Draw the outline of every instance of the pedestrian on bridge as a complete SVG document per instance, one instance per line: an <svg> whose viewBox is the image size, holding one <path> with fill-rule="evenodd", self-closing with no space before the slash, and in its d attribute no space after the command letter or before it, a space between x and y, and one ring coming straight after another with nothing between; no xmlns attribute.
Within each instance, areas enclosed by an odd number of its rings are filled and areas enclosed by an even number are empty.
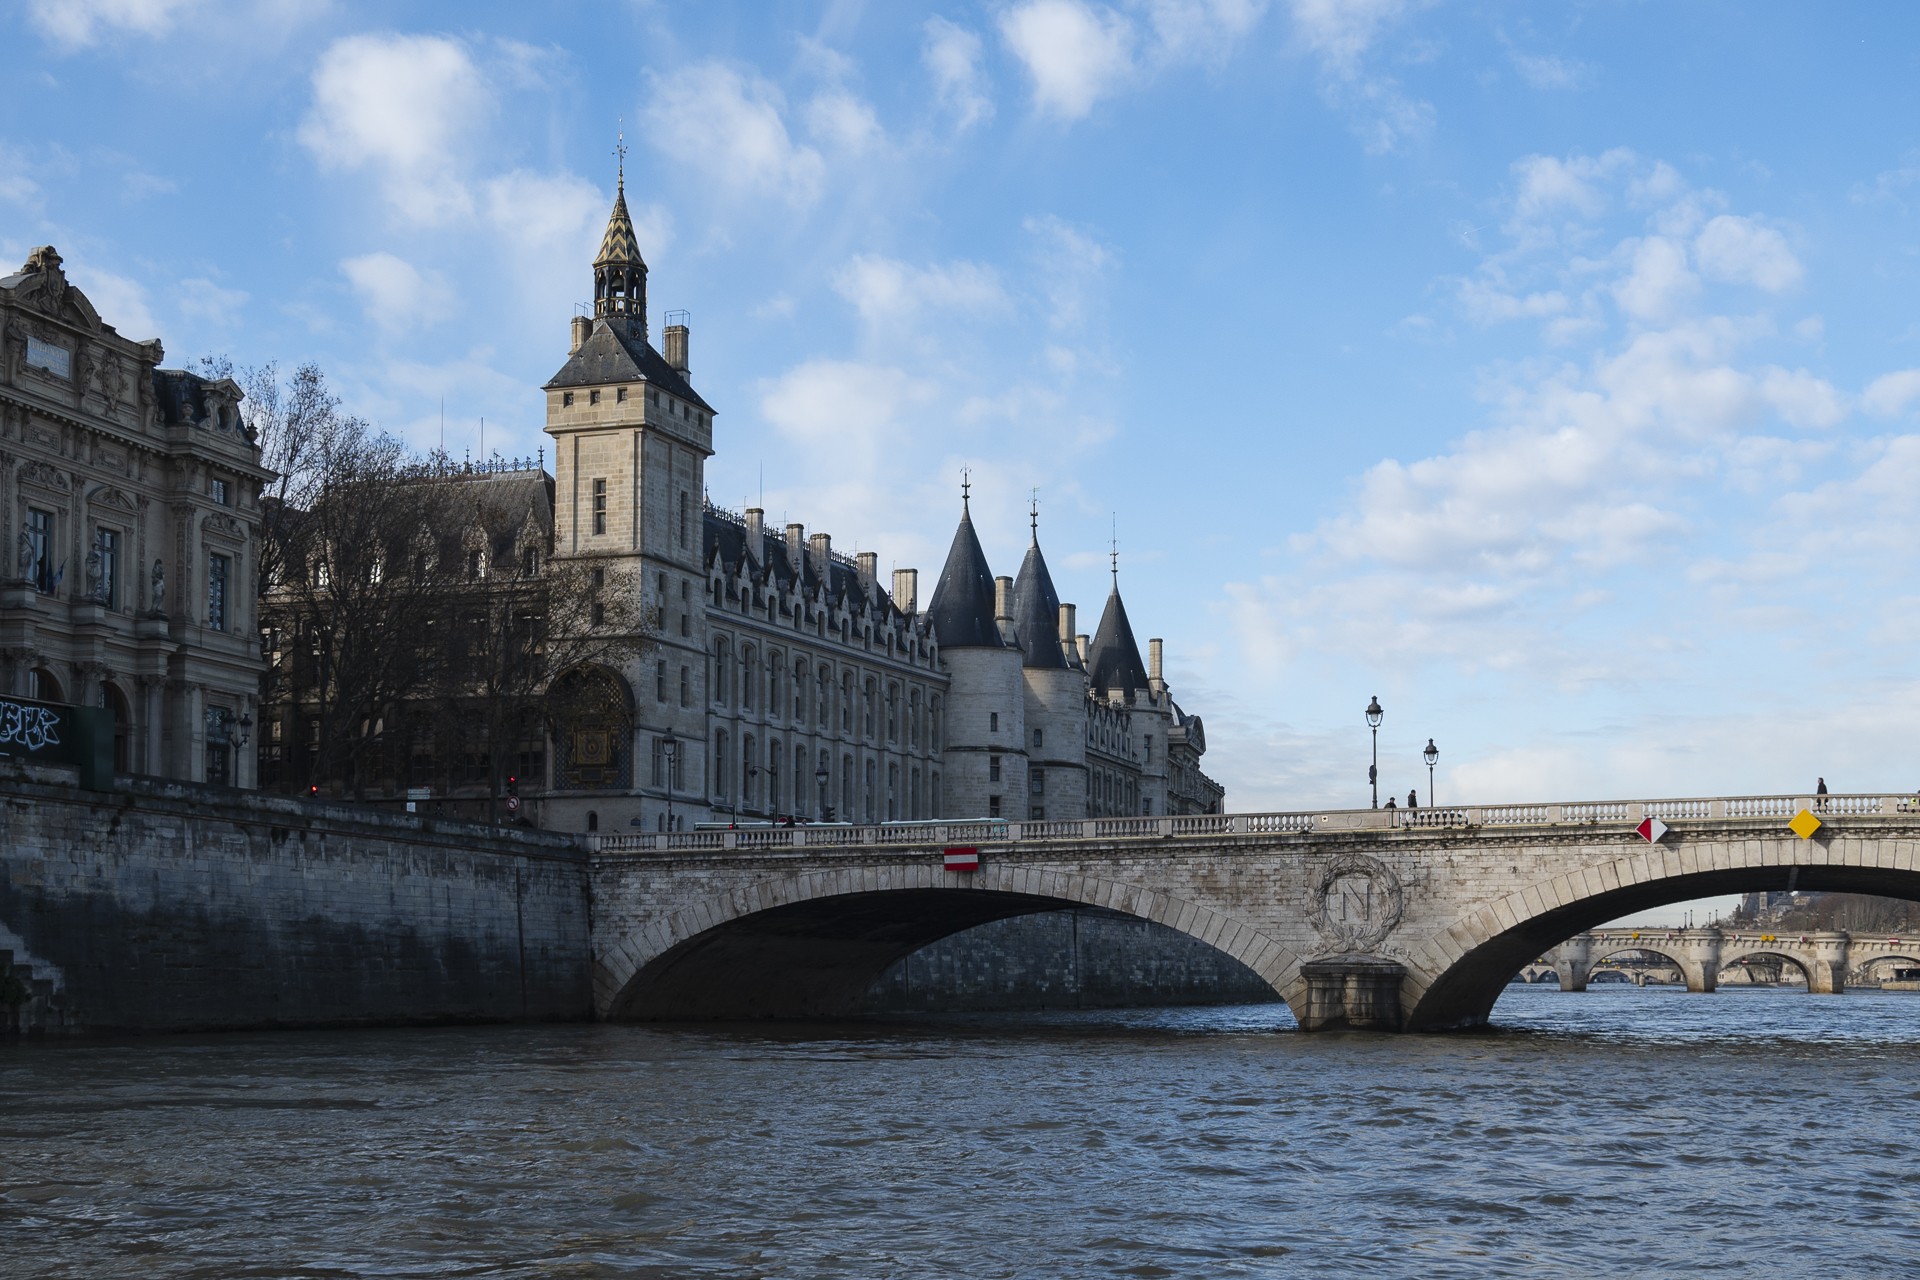
<svg viewBox="0 0 1920 1280"><path fill-rule="evenodd" d="M1410 789L1405 806L1411 809L1417 809L1418 805L1417 800L1417 789Z"/></svg>
<svg viewBox="0 0 1920 1280"><path fill-rule="evenodd" d="M1828 789L1823 776L1817 778L1817 784L1815 792L1817 808L1823 811L1827 808L1827 801Z"/></svg>
<svg viewBox="0 0 1920 1280"><path fill-rule="evenodd" d="M1383 807L1388 810L1392 810L1396 808L1396 802L1394 797L1389 795Z"/></svg>

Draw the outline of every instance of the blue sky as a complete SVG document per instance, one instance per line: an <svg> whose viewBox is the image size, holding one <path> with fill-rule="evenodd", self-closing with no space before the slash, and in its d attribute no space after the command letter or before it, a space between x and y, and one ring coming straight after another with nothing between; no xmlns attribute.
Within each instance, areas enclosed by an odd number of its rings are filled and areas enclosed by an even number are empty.
<svg viewBox="0 0 1920 1280"><path fill-rule="evenodd" d="M1017 568L1032 488L1059 590L1091 629L1106 590L1106 539L1117 525L1123 587L1141 636L1165 636L1175 695L1208 724L1209 764L1238 809L1365 803L1367 697L1383 700L1382 786L1427 790L1418 750L1436 739L1442 802L1702 794L1920 788L1920 572L1920 288L1920 20L1907 6L1767 3L1422 4L1403 0L995 0L984 3L358 4L320 0L27 0L0 13L13 71L0 86L0 252L11 265L50 241L111 323L165 341L173 363L220 351L240 362L319 360L355 408L418 445L470 449L530 452L613 191L615 129L626 127L628 190L651 269L652 308L691 311L694 381L720 412L710 492L933 575L953 529L963 466L995 569Z"/></svg>

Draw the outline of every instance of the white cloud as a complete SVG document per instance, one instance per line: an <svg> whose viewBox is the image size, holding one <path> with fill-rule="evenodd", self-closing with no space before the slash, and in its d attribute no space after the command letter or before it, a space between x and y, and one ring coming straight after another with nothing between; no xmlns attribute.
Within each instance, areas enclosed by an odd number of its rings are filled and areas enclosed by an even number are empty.
<svg viewBox="0 0 1920 1280"><path fill-rule="evenodd" d="M1663 236L1648 236L1631 247L1631 272L1614 284L1612 291L1617 302L1626 313L1639 320L1657 322L1670 319L1699 292L1699 281L1689 266L1685 247Z"/></svg>
<svg viewBox="0 0 1920 1280"><path fill-rule="evenodd" d="M963 131L992 117L994 110L981 67L982 43L978 35L941 17L932 17L924 25L923 61L934 80L937 101L953 116L956 129Z"/></svg>
<svg viewBox="0 0 1920 1280"><path fill-rule="evenodd" d="M1728 283L1749 284L1770 292L1779 292L1800 283L1804 269L1779 232L1742 216L1720 215L1707 222L1700 233L1695 246L1701 271L1707 278Z"/></svg>
<svg viewBox="0 0 1920 1280"><path fill-rule="evenodd" d="M1409 7L1405 0L1291 0L1290 8L1298 38L1331 68L1343 74L1354 74L1363 55L1384 28L1402 17Z"/></svg>
<svg viewBox="0 0 1920 1280"><path fill-rule="evenodd" d="M835 149L857 155L868 151L882 139L882 129L871 105L845 89L834 88L816 95L808 102L806 115L809 132L819 142Z"/></svg>
<svg viewBox="0 0 1920 1280"><path fill-rule="evenodd" d="M1116 91L1134 75L1135 31L1129 19L1104 6L1097 7L1082 0L1024 0L1000 15L1001 34L1033 80L1033 101L1037 110L1069 120L1086 117L1099 99Z"/></svg>
<svg viewBox="0 0 1920 1280"><path fill-rule="evenodd" d="M794 206L809 205L818 197L825 177L825 164L816 149L794 143L782 115L784 99L772 83L709 61L655 77L652 96L642 112L650 141L669 157L701 174L718 189L777 197Z"/></svg>
<svg viewBox="0 0 1920 1280"><path fill-rule="evenodd" d="M937 391L933 384L897 368L856 361L817 359L802 364L761 385L760 411L784 435L802 445L828 445L850 457L879 450L907 426L904 416L934 400Z"/></svg>
<svg viewBox="0 0 1920 1280"><path fill-rule="evenodd" d="M446 317L453 298L452 290L438 273L425 273L392 253L378 252L343 260L340 266L362 303L365 314L385 332L392 334L430 325Z"/></svg>
<svg viewBox="0 0 1920 1280"><path fill-rule="evenodd" d="M1035 257L1049 306L1049 324L1056 330L1077 329L1085 322L1091 297L1113 263L1113 252L1084 230L1053 216L1026 219L1024 228L1035 242Z"/></svg>
<svg viewBox="0 0 1920 1280"><path fill-rule="evenodd" d="M1608 201L1598 185L1634 161L1632 152L1616 148L1596 157L1575 155L1564 159L1533 154L1513 163L1512 170L1518 182L1513 202L1514 219L1522 223L1570 212L1590 219L1603 213Z"/></svg>
<svg viewBox="0 0 1920 1280"><path fill-rule="evenodd" d="M1154 36L1158 56L1170 60L1193 58L1220 58L1232 52L1238 42L1252 32L1266 14L1268 0L1145 0L1147 20Z"/></svg>
<svg viewBox="0 0 1920 1280"><path fill-rule="evenodd" d="M472 196L460 177L467 143L479 134L476 125L492 115L493 97L465 45L453 39L433 36L360 35L339 39L323 53L313 76L314 103L299 130L300 141L328 168L374 172L392 209L405 220L424 225L440 225L472 212Z"/></svg>
<svg viewBox="0 0 1920 1280"><path fill-rule="evenodd" d="M1569 90L1581 87L1589 77L1589 69L1582 63L1549 55L1529 54L1510 46L1509 57L1522 79L1533 88L1543 90Z"/></svg>
<svg viewBox="0 0 1920 1280"><path fill-rule="evenodd" d="M918 267L890 258L862 255L851 260L835 277L834 289L857 308L863 320L870 324L898 323L923 309L934 308L977 312L1001 307L1008 301L996 272L989 267L965 261Z"/></svg>
<svg viewBox="0 0 1920 1280"><path fill-rule="evenodd" d="M181 281L174 291L175 305L181 315L219 327L229 326L237 322L250 294L243 291L224 288L204 278L191 278Z"/></svg>
<svg viewBox="0 0 1920 1280"><path fill-rule="evenodd" d="M132 34L149 38L164 35L184 16L202 4L204 0L29 0L27 11L30 22L50 41L69 50L86 47L111 34Z"/></svg>
<svg viewBox="0 0 1920 1280"><path fill-rule="evenodd" d="M1880 417L1895 417L1902 413L1920 397L1920 369L1906 369L1882 375L1869 384L1861 396L1862 405L1868 412Z"/></svg>
<svg viewBox="0 0 1920 1280"><path fill-rule="evenodd" d="M1845 419L1851 409L1847 398L1828 382L1803 369L1791 371L1775 367L1765 371L1760 383L1760 393L1788 423L1798 427L1828 429L1836 426Z"/></svg>

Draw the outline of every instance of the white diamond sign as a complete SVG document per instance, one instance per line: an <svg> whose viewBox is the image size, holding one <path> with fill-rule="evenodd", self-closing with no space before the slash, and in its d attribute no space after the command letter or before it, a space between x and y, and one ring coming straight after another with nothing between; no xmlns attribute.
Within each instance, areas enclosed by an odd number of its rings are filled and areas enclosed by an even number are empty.
<svg viewBox="0 0 1920 1280"><path fill-rule="evenodd" d="M1668 825L1656 818L1649 817L1641 822L1635 829L1640 836L1650 843L1658 843L1669 830Z"/></svg>

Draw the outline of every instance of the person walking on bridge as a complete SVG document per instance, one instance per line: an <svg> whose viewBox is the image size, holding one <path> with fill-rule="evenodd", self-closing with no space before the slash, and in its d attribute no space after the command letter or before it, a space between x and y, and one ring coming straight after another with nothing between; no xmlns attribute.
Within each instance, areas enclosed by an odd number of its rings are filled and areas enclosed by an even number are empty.
<svg viewBox="0 0 1920 1280"><path fill-rule="evenodd" d="M1417 789L1410 789L1406 803L1407 809L1417 809L1418 805L1417 798Z"/></svg>
<svg viewBox="0 0 1920 1280"><path fill-rule="evenodd" d="M1827 801L1828 789L1823 776L1817 778L1817 783L1815 793L1817 808L1824 812L1827 807Z"/></svg>

